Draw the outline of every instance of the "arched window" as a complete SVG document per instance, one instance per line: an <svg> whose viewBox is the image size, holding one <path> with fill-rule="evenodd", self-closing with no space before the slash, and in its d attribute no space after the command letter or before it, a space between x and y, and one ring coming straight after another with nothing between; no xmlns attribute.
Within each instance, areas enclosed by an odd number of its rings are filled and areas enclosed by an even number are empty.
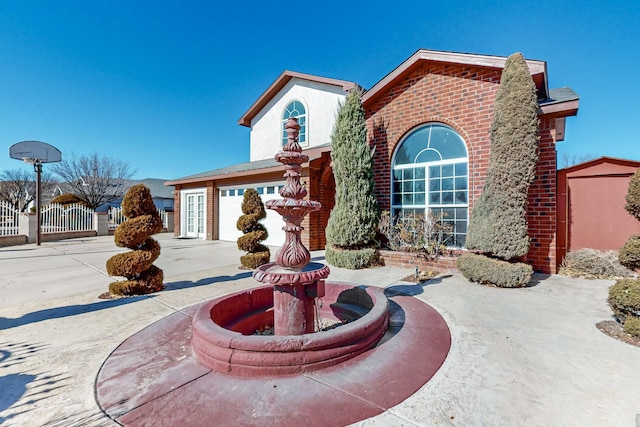
<svg viewBox="0 0 640 427"><path fill-rule="evenodd" d="M468 155L465 142L453 129L442 124L431 123L414 130L398 145L392 166L392 214L401 219L410 215L425 215L430 212L437 217L441 217L443 222L451 226L452 231L446 242L447 246L463 247L465 243L468 219Z"/></svg>
<svg viewBox="0 0 640 427"><path fill-rule="evenodd" d="M297 118L300 126L300 130L299 134L298 141L300 145L306 145L307 138L306 125L306 120L307 116L305 108L303 104L299 101L291 101L286 108L283 114L281 129L282 127L282 145L286 144L287 140L287 134L285 128L286 121L290 118Z"/></svg>

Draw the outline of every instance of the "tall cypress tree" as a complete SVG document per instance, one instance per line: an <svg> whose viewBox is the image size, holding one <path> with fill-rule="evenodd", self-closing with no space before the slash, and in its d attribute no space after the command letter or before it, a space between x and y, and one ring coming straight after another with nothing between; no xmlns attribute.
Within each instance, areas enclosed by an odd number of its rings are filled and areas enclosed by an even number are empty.
<svg viewBox="0 0 640 427"><path fill-rule="evenodd" d="M514 53L506 61L494 107L494 116L490 131L491 145L491 155L485 185L479 199L473 209L466 242L466 248L480 251L505 260L522 257L529 251L528 226L526 216L528 190L535 177L535 170L538 157L539 123L537 112L536 89L524 58L521 53Z"/></svg>
<svg viewBox="0 0 640 427"><path fill-rule="evenodd" d="M344 104L340 107L332 134L332 163L336 187L335 204L330 216L326 230L326 260L333 265L349 268L360 268L370 264L375 254L373 247L380 213L374 194L373 163L373 152L367 144L367 135L364 109L361 102L362 91L354 89L347 96Z"/></svg>
<svg viewBox="0 0 640 427"><path fill-rule="evenodd" d="M506 287L523 286L528 283L533 269L529 265L504 262L516 260L526 255L529 249L528 223L526 217L529 188L535 177L535 170L538 159L539 121L537 113L537 103L536 88L522 53L515 53L506 60L494 106L494 115L490 131L491 152L485 185L480 197L473 208L466 241L466 248L480 252L484 255L466 254L458 258L458 268L470 281L487 282Z"/></svg>

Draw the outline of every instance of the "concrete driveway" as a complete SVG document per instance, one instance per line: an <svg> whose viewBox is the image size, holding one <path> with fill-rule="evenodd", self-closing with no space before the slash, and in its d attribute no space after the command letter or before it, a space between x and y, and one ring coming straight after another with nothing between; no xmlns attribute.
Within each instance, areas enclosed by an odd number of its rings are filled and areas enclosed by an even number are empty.
<svg viewBox="0 0 640 427"><path fill-rule="evenodd" d="M422 426L441 425L464 426L629 426L640 425L640 348L614 340L597 330L595 323L612 318L605 298L612 281L586 281L557 276L536 276L532 287L521 289L496 289L470 283L458 274L442 275L423 286L401 281L411 270L386 267L357 271L332 268L331 279L384 287L412 295L436 308L447 321L452 335L452 348L444 364L431 381L407 400L381 415L356 424L363 426ZM112 280L105 272L106 259L121 251L109 236L0 248L0 426L110 426L116 424L101 413L94 396L94 381L103 362L123 340L161 318L220 295L256 286L249 272L237 268L240 254L234 243L176 239L170 234L159 234L162 253L156 264L164 270L166 290L155 295L117 300L98 300ZM311 254L322 262L322 251Z"/></svg>

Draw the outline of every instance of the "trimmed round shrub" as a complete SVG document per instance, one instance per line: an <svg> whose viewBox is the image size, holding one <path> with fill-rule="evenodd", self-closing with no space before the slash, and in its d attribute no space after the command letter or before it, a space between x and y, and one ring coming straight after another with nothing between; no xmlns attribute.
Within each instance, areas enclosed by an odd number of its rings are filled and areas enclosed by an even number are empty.
<svg viewBox="0 0 640 427"><path fill-rule="evenodd" d="M511 288L527 286L531 279L533 272L532 267L528 264L520 262L510 262L472 253L465 253L457 259L457 265L458 269L468 280L482 284L492 284L501 287Z"/></svg>
<svg viewBox="0 0 640 427"><path fill-rule="evenodd" d="M330 265L342 268L351 269L358 269L370 267L377 262L376 248L367 248L355 249L351 248L347 250L338 248L331 245L326 245L325 250L325 259Z"/></svg>
<svg viewBox="0 0 640 427"><path fill-rule="evenodd" d="M640 269L640 235L632 235L625 243L619 251L618 259L621 264L626 267L632 270Z"/></svg>
<svg viewBox="0 0 640 427"><path fill-rule="evenodd" d="M619 279L609 290L608 302L617 318L624 324L627 318L636 317L640 316L640 280L636 279Z"/></svg>
<svg viewBox="0 0 640 427"><path fill-rule="evenodd" d="M65 193L55 197L51 199L50 203L63 205L78 204L86 205L87 204L83 201L77 196L73 194L69 193Z"/></svg>
<svg viewBox="0 0 640 427"><path fill-rule="evenodd" d="M627 334L640 338L640 317L633 316L635 317L631 317L627 318L623 326L623 329Z"/></svg>

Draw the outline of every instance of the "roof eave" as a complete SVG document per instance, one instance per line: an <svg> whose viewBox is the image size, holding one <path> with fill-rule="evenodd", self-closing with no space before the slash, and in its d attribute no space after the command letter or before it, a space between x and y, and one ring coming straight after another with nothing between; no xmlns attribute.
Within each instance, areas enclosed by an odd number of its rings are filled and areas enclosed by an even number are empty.
<svg viewBox="0 0 640 427"><path fill-rule="evenodd" d="M577 100L572 100L539 106L539 110L541 115L554 115L558 117L576 116L579 108L579 100L575 99Z"/></svg>

